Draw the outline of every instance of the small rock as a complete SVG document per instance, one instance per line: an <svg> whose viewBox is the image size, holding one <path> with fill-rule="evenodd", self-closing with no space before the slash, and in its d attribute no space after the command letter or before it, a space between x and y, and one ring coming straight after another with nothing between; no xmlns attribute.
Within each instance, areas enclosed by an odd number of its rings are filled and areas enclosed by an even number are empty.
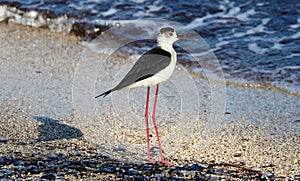
<svg viewBox="0 0 300 181"><path fill-rule="evenodd" d="M263 174L261 177L261 179L265 179L274 180L275 179L275 175L272 173L268 171L264 173Z"/></svg>
<svg viewBox="0 0 300 181"><path fill-rule="evenodd" d="M157 152L157 154L160 150L159 147L151 147L150 151L152 154Z"/></svg>
<svg viewBox="0 0 300 181"><path fill-rule="evenodd" d="M92 172L95 173L98 174L96 173L101 173L101 171L98 167L98 169L96 169Z"/></svg>
<svg viewBox="0 0 300 181"><path fill-rule="evenodd" d="M155 173L154 176L155 179L163 180L160 178L162 177L161 174Z"/></svg>
<svg viewBox="0 0 300 181"><path fill-rule="evenodd" d="M35 166L31 168L29 168L31 169L27 171L33 174L38 174L42 171L38 170Z"/></svg>
<svg viewBox="0 0 300 181"><path fill-rule="evenodd" d="M68 171L67 174L68 174L76 176L78 173L77 171Z"/></svg>
<svg viewBox="0 0 300 181"><path fill-rule="evenodd" d="M215 170L213 168L209 168L206 172L206 174L214 174Z"/></svg>
<svg viewBox="0 0 300 181"><path fill-rule="evenodd" d="M205 175L201 173L196 173L194 177L196 178L194 179L201 180L208 180L206 179L205 179Z"/></svg>
<svg viewBox="0 0 300 181"><path fill-rule="evenodd" d="M8 165L13 163L17 161L14 159L12 159L4 157L0 157L0 164L3 164Z"/></svg>
<svg viewBox="0 0 300 181"><path fill-rule="evenodd" d="M232 156L236 157L240 157L242 154L239 152L236 153Z"/></svg>
<svg viewBox="0 0 300 181"><path fill-rule="evenodd" d="M19 166L24 165L24 161L20 160L15 160L14 165L15 166Z"/></svg>
<svg viewBox="0 0 300 181"><path fill-rule="evenodd" d="M60 178L56 179L56 181L67 181L67 180L63 178Z"/></svg>
<svg viewBox="0 0 300 181"><path fill-rule="evenodd" d="M225 173L221 170L217 170L216 173L217 175L221 175Z"/></svg>
<svg viewBox="0 0 300 181"><path fill-rule="evenodd" d="M17 145L26 145L26 143L22 142L17 142Z"/></svg>
<svg viewBox="0 0 300 181"><path fill-rule="evenodd" d="M148 164L145 164L142 168L143 171L148 171L148 172L153 170L153 166Z"/></svg>
<svg viewBox="0 0 300 181"><path fill-rule="evenodd" d="M56 175L54 174L46 174L42 176L41 179L54 180L56 179Z"/></svg>
<svg viewBox="0 0 300 181"><path fill-rule="evenodd" d="M102 159L106 160L107 161L111 160L111 158L107 155L102 155Z"/></svg>
<svg viewBox="0 0 300 181"><path fill-rule="evenodd" d="M83 155L79 152L76 152L75 155L76 156L80 156Z"/></svg>
<svg viewBox="0 0 300 181"><path fill-rule="evenodd" d="M87 160L83 162L85 166L93 168L96 168L97 163L93 160Z"/></svg>
<svg viewBox="0 0 300 181"><path fill-rule="evenodd" d="M104 171L106 173L115 173L116 171L117 170L113 167L105 167L107 168L103 168L102 171Z"/></svg>
<svg viewBox="0 0 300 181"><path fill-rule="evenodd" d="M119 146L115 148L112 150L115 152L125 152L126 150L127 149L123 146Z"/></svg>
<svg viewBox="0 0 300 181"><path fill-rule="evenodd" d="M59 156L57 154L53 153L49 155L48 154L47 159L52 160L53 159L57 159Z"/></svg>
<svg viewBox="0 0 300 181"><path fill-rule="evenodd" d="M138 171L133 169L129 169L126 173L125 171L125 174L130 175L139 175L139 172Z"/></svg>
<svg viewBox="0 0 300 181"><path fill-rule="evenodd" d="M170 170L170 173L172 173L172 175L181 176L183 176L183 174L180 170L176 169L172 170Z"/></svg>
<svg viewBox="0 0 300 181"><path fill-rule="evenodd" d="M5 137L1 136L0 137L0 143L7 143L7 139Z"/></svg>
<svg viewBox="0 0 300 181"><path fill-rule="evenodd" d="M7 169L8 170L4 170L4 176L7 177L12 176L13 172L11 170Z"/></svg>
<svg viewBox="0 0 300 181"><path fill-rule="evenodd" d="M201 171L205 168L197 164L193 164L190 168L191 171Z"/></svg>

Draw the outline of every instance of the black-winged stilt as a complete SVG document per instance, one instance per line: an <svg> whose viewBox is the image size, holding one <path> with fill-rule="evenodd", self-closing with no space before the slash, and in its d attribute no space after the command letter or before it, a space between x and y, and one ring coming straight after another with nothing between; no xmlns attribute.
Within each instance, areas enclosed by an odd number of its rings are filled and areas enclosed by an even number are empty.
<svg viewBox="0 0 300 181"><path fill-rule="evenodd" d="M152 119L154 126L160 152L161 162L167 165L172 165L164 160L159 134L156 122L156 108L157 100L158 96L159 84L169 79L172 74L174 70L176 65L177 57L176 53L173 47L173 43L179 39L176 33L173 28L169 27L165 27L160 30L157 40L158 45L154 48L142 55L133 66L131 69L118 85L111 89L95 97L96 98L103 96L104 97L114 91L126 88L147 87L146 108L145 112L146 128L148 148L148 160L151 162L156 162L150 158L150 144L149 125L148 118L149 114L148 112L149 106L150 90L150 86L156 85L156 89L153 110L152 115Z"/></svg>

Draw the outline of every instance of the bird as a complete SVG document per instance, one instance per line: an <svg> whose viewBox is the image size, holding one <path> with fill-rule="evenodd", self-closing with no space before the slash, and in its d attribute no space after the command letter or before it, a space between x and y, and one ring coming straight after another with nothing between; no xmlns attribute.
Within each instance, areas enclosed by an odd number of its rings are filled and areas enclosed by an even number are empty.
<svg viewBox="0 0 300 181"><path fill-rule="evenodd" d="M100 97L104 97L115 91L127 88L131 89L141 87L147 87L146 104L145 112L146 132L148 148L148 152L147 156L149 162L156 163L156 161L151 159L150 152L150 145L149 122L149 110L150 88L152 86L156 86L153 109L152 114L152 119L157 139L158 147L159 145L160 161L161 163L169 166L174 165L164 160L159 133L156 122L156 108L160 83L167 81L171 76L174 72L177 60L177 53L173 47L173 43L180 39L177 35L175 31L172 27L164 27L159 30L157 38L157 46L148 51L141 56L121 81L113 88L99 95L95 96L95 100Z"/></svg>

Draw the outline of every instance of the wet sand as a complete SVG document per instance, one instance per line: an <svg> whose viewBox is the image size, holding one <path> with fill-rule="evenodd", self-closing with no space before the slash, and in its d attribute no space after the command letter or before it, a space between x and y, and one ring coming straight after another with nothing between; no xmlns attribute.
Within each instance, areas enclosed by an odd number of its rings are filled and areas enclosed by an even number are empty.
<svg viewBox="0 0 300 181"><path fill-rule="evenodd" d="M95 72L91 71L93 64L83 65L83 62L92 62L102 56L92 52L79 44L79 38L74 36L52 33L46 30L14 25L1 24L0 25L0 44L1 90L0 135L7 141L1 141L0 154L0 162L2 173L13 168L13 163L3 161L3 158L10 158L16 156L29 159L33 157L54 155L64 155L81 153L76 157L86 157L97 154L130 163L146 163L146 143L144 130L134 125L144 125L143 114L144 90L121 91L103 100L84 102L78 98L84 91L80 85L85 83L84 76ZM179 65L169 83L162 84L158 119L170 120L159 124L164 149L167 160L179 166L197 163L206 165L220 163L228 163L261 170L261 173L272 173L276 179L300 179L300 110L300 98L270 89L242 87L236 87L232 85L215 85L225 89L225 96L220 98L226 100L226 106L216 110L222 112L221 118L211 110L219 103L211 103L212 95L211 82L188 73ZM98 75L93 93L105 90L116 82L101 82L112 74L121 72L118 76L122 75L122 64L133 62L119 58L112 58L110 62L105 62L105 67L101 67L102 75ZM195 84L193 89L187 89L186 95L180 94L186 82L185 76L191 76ZM193 97L184 104L177 101L187 97L191 94L197 94L200 104L193 102ZM90 103L97 106L91 109L87 115L83 115ZM132 101L129 108L125 98L127 94ZM199 118L195 118L193 110L199 111ZM65 173L65 178L73 178L71 174ZM17 177L16 171L13 175L7 178ZM94 174L86 178L97 178ZM181 104L183 104L183 110L179 110ZM222 178L222 173L219 173L218 178ZM119 81L117 77L112 81ZM90 95L89 91L84 97ZM84 175L89 175L86 170ZM191 177L196 176L187 174Z"/></svg>

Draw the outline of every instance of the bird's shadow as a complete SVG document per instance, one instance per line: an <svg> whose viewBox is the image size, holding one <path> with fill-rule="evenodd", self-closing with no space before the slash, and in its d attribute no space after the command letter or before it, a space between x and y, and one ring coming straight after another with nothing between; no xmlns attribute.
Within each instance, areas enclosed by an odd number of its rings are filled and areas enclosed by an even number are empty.
<svg viewBox="0 0 300 181"><path fill-rule="evenodd" d="M43 123L43 124L39 126L38 130L39 134L39 137L34 141L38 142L45 141L57 140L66 139L79 138L83 136L83 134L79 129L63 124L59 123L59 120L52 119L52 118L36 116L35 119L35 120L40 122Z"/></svg>

